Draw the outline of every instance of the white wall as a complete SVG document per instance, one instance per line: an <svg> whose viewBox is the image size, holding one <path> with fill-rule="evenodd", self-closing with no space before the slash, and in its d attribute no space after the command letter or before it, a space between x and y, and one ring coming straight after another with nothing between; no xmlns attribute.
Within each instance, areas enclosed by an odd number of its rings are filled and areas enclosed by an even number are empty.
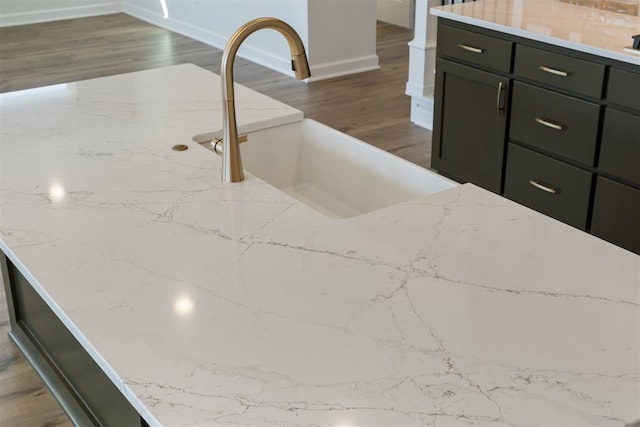
<svg viewBox="0 0 640 427"><path fill-rule="evenodd" d="M120 12L123 10L123 0L0 0L0 27L50 21L106 14Z"/></svg>
<svg viewBox="0 0 640 427"><path fill-rule="evenodd" d="M125 0L125 12L133 16L222 49L231 35L243 24L252 19L263 16L274 16L288 23L298 32L306 46L308 46L307 32L307 0L165 0L168 17L165 18L160 0ZM292 75L288 46L285 39L278 33L270 30L262 30L249 37L242 45L239 55L266 66Z"/></svg>
<svg viewBox="0 0 640 427"><path fill-rule="evenodd" d="M168 15L165 19L161 0L125 0L125 12L131 15L222 49L235 30L247 21L260 16L271 16L284 20L296 30L305 44L312 74L311 81L378 68L375 34L375 0L165 0ZM275 31L262 30L249 37L239 51L239 56L292 76L288 46L284 38Z"/></svg>
<svg viewBox="0 0 640 427"><path fill-rule="evenodd" d="M415 0L377 0L377 19L381 21L407 28L413 28Z"/></svg>

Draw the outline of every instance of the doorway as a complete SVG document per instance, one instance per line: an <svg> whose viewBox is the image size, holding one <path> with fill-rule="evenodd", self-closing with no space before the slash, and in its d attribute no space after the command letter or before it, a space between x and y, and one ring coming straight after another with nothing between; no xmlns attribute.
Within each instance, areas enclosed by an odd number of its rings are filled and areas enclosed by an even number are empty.
<svg viewBox="0 0 640 427"><path fill-rule="evenodd" d="M411 29L413 27L415 8L415 0L377 0L377 20Z"/></svg>

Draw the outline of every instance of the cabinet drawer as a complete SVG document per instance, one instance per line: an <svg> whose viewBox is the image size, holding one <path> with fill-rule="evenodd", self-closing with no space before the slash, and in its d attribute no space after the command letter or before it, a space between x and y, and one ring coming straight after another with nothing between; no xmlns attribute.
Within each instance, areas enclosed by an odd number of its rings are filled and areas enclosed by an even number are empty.
<svg viewBox="0 0 640 427"><path fill-rule="evenodd" d="M443 25L438 25L438 39L437 48L438 56L453 58L468 62L477 65L505 72L511 72L512 47L513 43L511 42L461 29L454 28Z"/></svg>
<svg viewBox="0 0 640 427"><path fill-rule="evenodd" d="M590 166L594 166L596 144L598 135L598 128L601 106L596 104L553 92L520 82L515 82L513 86L510 133L510 138L545 150Z"/></svg>
<svg viewBox="0 0 640 427"><path fill-rule="evenodd" d="M605 66L587 61L522 45L516 45L514 73L519 76L531 79L541 83L599 99L602 97L605 71Z"/></svg>
<svg viewBox="0 0 640 427"><path fill-rule="evenodd" d="M610 107L606 109L605 114L599 161L599 171L635 184L640 186L640 116L635 115L616 110Z"/></svg>
<svg viewBox="0 0 640 427"><path fill-rule="evenodd" d="M586 229L592 178L591 173L544 155L510 143L508 148L504 195L512 200L578 228Z"/></svg>
<svg viewBox="0 0 640 427"><path fill-rule="evenodd" d="M636 253L640 253L640 190L615 182L603 177L598 177L595 194L591 228L592 234Z"/></svg>
<svg viewBox="0 0 640 427"><path fill-rule="evenodd" d="M622 70L611 68L609 74L607 89L606 99L612 103L616 104L637 110L640 110L640 74Z"/></svg>

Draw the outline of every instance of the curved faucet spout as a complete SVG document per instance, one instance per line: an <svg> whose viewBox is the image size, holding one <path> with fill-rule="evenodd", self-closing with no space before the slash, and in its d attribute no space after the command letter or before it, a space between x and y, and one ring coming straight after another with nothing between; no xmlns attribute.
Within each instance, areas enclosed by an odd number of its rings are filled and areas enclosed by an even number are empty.
<svg viewBox="0 0 640 427"><path fill-rule="evenodd" d="M284 36L288 43L292 58L292 65L297 79L304 79L311 76L303 43L294 29L285 22L275 18L264 17L253 20L243 25L231 36L224 49L221 68L223 125L223 131L222 178L224 182L239 182L244 180L238 137L235 109L233 68L235 57L240 46L247 37L258 30L268 28L276 30Z"/></svg>

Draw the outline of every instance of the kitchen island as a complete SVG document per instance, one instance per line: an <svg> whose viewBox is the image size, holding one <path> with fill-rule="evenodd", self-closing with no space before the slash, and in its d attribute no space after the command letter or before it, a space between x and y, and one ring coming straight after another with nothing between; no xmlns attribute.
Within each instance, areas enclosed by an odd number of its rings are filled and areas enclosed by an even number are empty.
<svg viewBox="0 0 640 427"><path fill-rule="evenodd" d="M393 426L426 425L619 425L639 419L640 379L640 257L470 184L347 219L328 218L249 174L243 183L225 184L220 181L220 159L190 139L220 126L217 76L193 66L183 65L0 96L0 245L11 277L42 300L136 412L150 425L184 426L251 425ZM237 89L241 132L301 120L301 112ZM172 151L175 144L188 144L187 151Z"/></svg>
<svg viewBox="0 0 640 427"><path fill-rule="evenodd" d="M483 0L431 9L438 18L438 42L436 63L434 128L431 166L440 173L461 182L471 182L640 255L640 102L640 50L632 49L632 37L640 31L638 4L623 2L602 2L550 0L508 1ZM629 6L633 15L588 7L581 4Z"/></svg>

